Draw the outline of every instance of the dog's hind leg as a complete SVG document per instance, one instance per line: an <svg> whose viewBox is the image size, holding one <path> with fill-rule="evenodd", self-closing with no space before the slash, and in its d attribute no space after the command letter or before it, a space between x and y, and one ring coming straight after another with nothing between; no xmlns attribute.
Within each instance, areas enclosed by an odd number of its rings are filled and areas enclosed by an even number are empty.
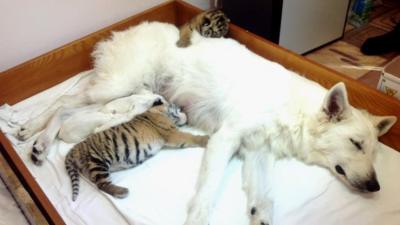
<svg viewBox="0 0 400 225"><path fill-rule="evenodd" d="M72 108L81 106L89 103L86 95L65 95L56 100L50 107L43 112L37 117L28 121L28 122L21 126L17 136L20 140L26 140L45 127L49 120L61 107L68 108Z"/></svg>
<svg viewBox="0 0 400 225"><path fill-rule="evenodd" d="M207 146L207 149L204 153L199 176L197 180L197 187L196 193L189 204L188 213L186 220L185 225L209 225L209 220L210 212L213 205L214 198L224 173L225 168L233 155L237 152L240 144L240 136L231 126L223 125L210 139Z"/></svg>
<svg viewBox="0 0 400 225"><path fill-rule="evenodd" d="M99 105L99 104L83 107L75 112L70 118L63 122L59 132L58 137L64 141L70 143L77 143L83 141L88 135L102 131L130 120L135 116L144 112L154 105L155 102L161 102L165 101L161 96L147 92L143 94L136 94L126 97L116 99L104 105Z"/></svg>
<svg viewBox="0 0 400 225"><path fill-rule="evenodd" d="M68 143L78 143L82 141L86 138L91 134L95 133L95 129L99 126L108 122L115 119L115 115L111 113L104 113L99 111L104 105L99 105L97 109L92 110L88 109L84 109L76 113L64 121L62 125L58 134L58 138Z"/></svg>
<svg viewBox="0 0 400 225"><path fill-rule="evenodd" d="M32 149L31 158L35 165L40 165L44 162L42 161L47 157L50 147L57 135L63 122L69 117L77 111L77 109L65 109L61 107L56 110L56 111L48 123L44 131L39 135L37 139L34 143Z"/></svg>
<svg viewBox="0 0 400 225"><path fill-rule="evenodd" d="M249 150L243 149L243 164L242 171L243 189L247 196L247 207L251 224L252 225L271 225L271 221L272 201L269 199L268 194L269 189L267 183L267 177L266 173L268 162L268 153L264 151L258 150Z"/></svg>
<svg viewBox="0 0 400 225"><path fill-rule="evenodd" d="M43 112L37 117L28 121L28 122L21 126L17 136L20 140L26 140L45 127L48 121L57 110L61 107L67 109L80 107L91 104L104 104L113 100L119 98L130 95L135 92L140 91L132 89L127 85L124 86L118 85L119 80L106 79L102 79L94 74L94 76L88 77L86 78L89 79L88 83L83 83L88 86L86 86L83 91L74 95L66 95L62 96L55 101L50 107Z"/></svg>
<svg viewBox="0 0 400 225"><path fill-rule="evenodd" d="M17 138L23 141L28 139L36 133L41 130L45 127L49 120L58 109L62 106L65 108L72 108L84 105L90 103L90 97L87 93L89 92L85 91L72 95L64 95L55 100L53 104L35 118L32 118L22 125L16 135ZM84 89L89 89L93 86L89 81L95 80L96 75L92 70L81 77L80 77L78 81L74 86L79 86Z"/></svg>

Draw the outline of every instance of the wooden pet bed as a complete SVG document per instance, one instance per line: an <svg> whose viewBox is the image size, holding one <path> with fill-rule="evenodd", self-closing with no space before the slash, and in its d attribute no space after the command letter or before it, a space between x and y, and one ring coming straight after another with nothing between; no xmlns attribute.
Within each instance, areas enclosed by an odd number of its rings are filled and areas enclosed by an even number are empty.
<svg viewBox="0 0 400 225"><path fill-rule="evenodd" d="M92 65L90 54L96 42L109 35L111 31L123 30L144 20L169 22L179 26L196 14L200 12L200 10L180 0L165 3L122 21L36 58L10 69L0 74L0 105L7 103L12 105L55 85L82 71L90 69ZM243 44L256 53L270 60L278 62L287 68L293 70L306 77L319 83L327 88L340 81L346 84L351 103L357 107L364 108L376 115L394 115L400 118L400 101L385 95L358 82L282 48L235 25L230 25L230 36ZM0 131L1 152L25 188L30 194L33 200L49 224L65 224L61 217L48 199L13 148L8 139ZM396 123L390 132L380 139L385 144L395 149L400 150L400 123Z"/></svg>

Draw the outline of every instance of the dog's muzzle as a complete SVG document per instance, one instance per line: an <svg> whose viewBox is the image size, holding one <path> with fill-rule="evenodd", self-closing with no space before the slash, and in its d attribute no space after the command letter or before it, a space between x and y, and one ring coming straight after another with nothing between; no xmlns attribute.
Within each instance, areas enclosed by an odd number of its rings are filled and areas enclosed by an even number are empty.
<svg viewBox="0 0 400 225"><path fill-rule="evenodd" d="M360 191L363 192L376 192L380 190L380 186L378 181L377 181L375 173L373 173L368 180L360 180L353 185L355 187Z"/></svg>
<svg viewBox="0 0 400 225"><path fill-rule="evenodd" d="M377 180L376 179L376 178L369 180L365 183L365 187L368 192L376 192L380 190L380 186Z"/></svg>

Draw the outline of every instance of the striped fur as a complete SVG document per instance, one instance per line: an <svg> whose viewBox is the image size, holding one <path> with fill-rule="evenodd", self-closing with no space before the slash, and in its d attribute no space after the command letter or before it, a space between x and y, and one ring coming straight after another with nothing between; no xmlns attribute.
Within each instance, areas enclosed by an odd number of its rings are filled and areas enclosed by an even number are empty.
<svg viewBox="0 0 400 225"><path fill-rule="evenodd" d="M125 198L128 194L128 189L113 184L110 178L110 172L134 167L140 164L158 152L162 147L179 148L200 146L205 147L208 140L208 136L197 136L182 132L177 129L176 125L183 125L186 121L186 115L180 111L178 107L174 105L161 104L153 107L144 113L137 116L130 121L113 127L104 131L93 134L83 141L75 146L67 155L65 161L66 170L71 179L72 185L72 200L75 201L79 192L79 173L83 174L101 190L117 198Z"/></svg>
<svg viewBox="0 0 400 225"><path fill-rule="evenodd" d="M230 20L227 17L221 10L214 9L201 13L195 17L191 19L188 23L184 24L180 29L180 38L177 43L177 47L188 47L191 43L192 32L197 31L201 35L205 37L218 38L225 36L228 32Z"/></svg>

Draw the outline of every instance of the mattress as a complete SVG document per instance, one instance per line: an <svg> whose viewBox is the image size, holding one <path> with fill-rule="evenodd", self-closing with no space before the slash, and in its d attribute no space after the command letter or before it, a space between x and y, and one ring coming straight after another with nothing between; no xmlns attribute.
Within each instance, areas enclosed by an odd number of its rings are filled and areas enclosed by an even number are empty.
<svg viewBox="0 0 400 225"><path fill-rule="evenodd" d="M116 199L100 191L88 181L81 179L81 188L78 200L72 203L70 181L64 168L64 157L73 145L57 140L51 148L49 156L41 167L35 166L29 159L30 148L37 135L25 142L19 142L14 136L19 125L36 116L63 94L71 94L79 91L87 78L91 76L91 71L85 71L56 86L12 106L4 105L0 107L0 127L49 199L67 224L100 224L171 225L181 225L185 220L187 204L194 193L196 181L204 149L200 148L190 148L182 150L164 150L138 167L112 174L113 180L116 184L130 188L130 195L124 199ZM326 170L316 166L306 165L294 159L271 160L268 177L271 190L270 195L274 202L273 225L320 225L355 224L374 225L378 224L393 225L400 225L400 198L398 194L400 183L398 176L400 169L400 153L380 143L375 165L376 170L382 190L376 193L363 194L352 192ZM246 197L241 188L241 161L234 157L227 169L217 196L215 208L212 212L211 224L226 224L245 225L249 223L246 212ZM202 132L185 126L186 131L197 133Z"/></svg>

